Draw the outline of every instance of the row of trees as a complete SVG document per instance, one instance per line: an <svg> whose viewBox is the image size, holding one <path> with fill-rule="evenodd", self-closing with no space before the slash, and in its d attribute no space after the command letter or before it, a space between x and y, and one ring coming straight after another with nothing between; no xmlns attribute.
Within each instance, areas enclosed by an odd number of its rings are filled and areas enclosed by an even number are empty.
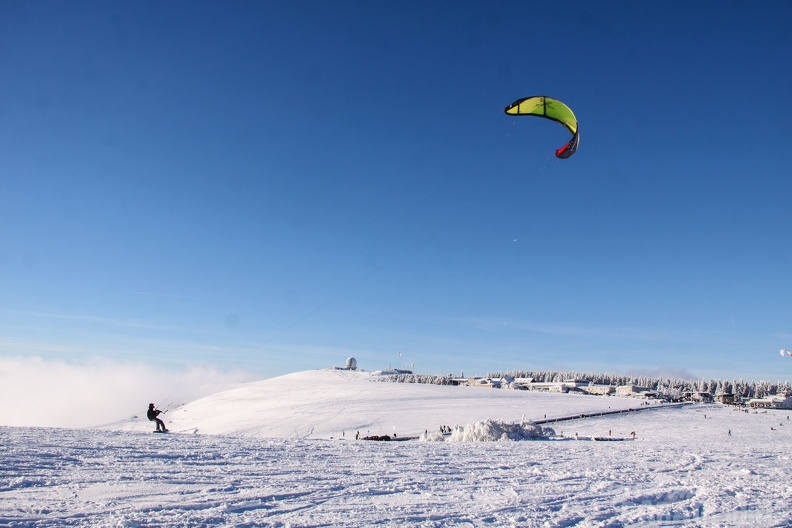
<svg viewBox="0 0 792 528"><path fill-rule="evenodd" d="M381 376L374 379L378 380L376 381L406 383L415 383L441 385L452 385L453 375L428 375L406 374L396 374L394 375Z"/></svg>
<svg viewBox="0 0 792 528"><path fill-rule="evenodd" d="M539 382L555 382L571 379L586 380L598 384L618 386L631 384L657 391L663 394L675 395L687 392L707 392L713 395L720 394L732 394L740 398L760 398L792 392L792 388L789 381L780 381L774 382L762 380L756 381L708 379L694 380L688 379L625 375L568 371L527 371L518 370L509 372L496 372L488 376L497 378L506 376L532 378Z"/></svg>
<svg viewBox="0 0 792 528"><path fill-rule="evenodd" d="M657 391L663 394L677 396L687 392L707 392L711 394L734 394L737 398L750 399L792 393L792 388L789 381L756 381L707 379L695 380L676 378L670 378L567 371L544 371L514 370L506 372L493 372L486 376L492 378L532 378L538 382L559 382L570 379L587 380L595 384L619 386L631 384ZM453 375L434 375L398 374L380 377L380 381L407 383L416 383L442 385L452 385Z"/></svg>

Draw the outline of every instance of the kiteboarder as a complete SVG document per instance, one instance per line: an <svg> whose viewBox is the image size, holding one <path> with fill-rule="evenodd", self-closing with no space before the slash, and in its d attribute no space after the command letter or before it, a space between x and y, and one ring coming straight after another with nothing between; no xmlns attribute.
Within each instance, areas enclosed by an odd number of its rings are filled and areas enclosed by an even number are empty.
<svg viewBox="0 0 792 528"><path fill-rule="evenodd" d="M150 421L156 422L156 426L157 428L155 432L164 432L168 431L164 423L158 416L162 411L155 409L154 403L150 403L147 413L147 416Z"/></svg>

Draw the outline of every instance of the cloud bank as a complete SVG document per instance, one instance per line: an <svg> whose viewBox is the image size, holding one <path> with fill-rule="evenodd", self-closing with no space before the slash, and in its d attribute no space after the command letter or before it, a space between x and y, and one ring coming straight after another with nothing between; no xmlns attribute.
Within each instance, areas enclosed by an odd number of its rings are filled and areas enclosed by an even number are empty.
<svg viewBox="0 0 792 528"><path fill-rule="evenodd" d="M75 362L26 357L0 357L0 423L5 426L34 426L79 428L114 422L144 413L149 403L156 403L160 408L173 407L230 388L256 378L241 371L228 371L206 366L192 366L177 370L167 369L136 362L122 362L99 359Z"/></svg>

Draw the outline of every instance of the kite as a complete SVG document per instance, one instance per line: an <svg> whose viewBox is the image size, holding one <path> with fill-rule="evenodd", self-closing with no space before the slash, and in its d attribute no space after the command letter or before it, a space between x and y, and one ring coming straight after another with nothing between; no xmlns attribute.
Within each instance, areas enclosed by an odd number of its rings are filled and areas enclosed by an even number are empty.
<svg viewBox="0 0 792 528"><path fill-rule="evenodd" d="M782 349L780 350L780 354L783 358L783 356L788 355L791 357L792 357L792 352L786 349Z"/></svg>
<svg viewBox="0 0 792 528"><path fill-rule="evenodd" d="M556 151L556 157L566 159L570 157L576 152L579 142L579 132L577 119L571 109L560 101L546 96L533 96L520 99L511 104L504 109L505 114L519 116L533 116L546 118L557 122L566 128L572 135L571 140L564 146Z"/></svg>

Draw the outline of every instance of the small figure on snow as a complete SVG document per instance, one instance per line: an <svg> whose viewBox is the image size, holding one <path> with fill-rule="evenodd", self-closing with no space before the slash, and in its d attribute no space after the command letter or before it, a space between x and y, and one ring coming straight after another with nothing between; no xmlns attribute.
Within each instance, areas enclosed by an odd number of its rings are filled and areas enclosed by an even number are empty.
<svg viewBox="0 0 792 528"><path fill-rule="evenodd" d="M155 421L157 426L156 432L164 432L168 431L164 423L158 416L162 411L155 409L154 404L150 402L147 414L147 416L150 421Z"/></svg>

